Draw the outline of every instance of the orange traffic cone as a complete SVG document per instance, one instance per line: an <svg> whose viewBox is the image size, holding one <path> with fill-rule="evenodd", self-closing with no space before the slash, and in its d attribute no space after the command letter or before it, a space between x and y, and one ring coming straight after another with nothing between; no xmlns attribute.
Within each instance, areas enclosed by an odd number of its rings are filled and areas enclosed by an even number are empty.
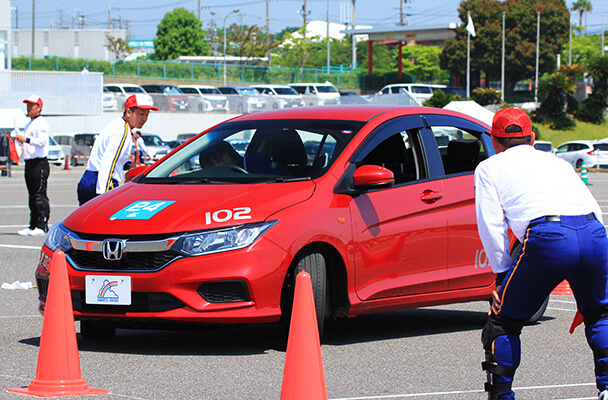
<svg viewBox="0 0 608 400"><path fill-rule="evenodd" d="M65 159L64 170L69 170L69 158L66 154Z"/></svg>
<svg viewBox="0 0 608 400"><path fill-rule="evenodd" d="M572 295L573 293L567 280L565 280L558 284L555 288L551 293L551 294L556 295Z"/></svg>
<svg viewBox="0 0 608 400"><path fill-rule="evenodd" d="M320 344L314 300L310 275L303 270L297 275L295 288L293 308L288 339L280 400L327 400L327 396Z"/></svg>
<svg viewBox="0 0 608 400"><path fill-rule="evenodd" d="M94 395L107 394L109 391L89 388L87 383L81 376L80 365L76 337L65 255L62 251L58 250L53 255L51 267L51 274L47 297L47 301L40 342L36 378L31 381L27 388L7 389L12 392L42 397Z"/></svg>

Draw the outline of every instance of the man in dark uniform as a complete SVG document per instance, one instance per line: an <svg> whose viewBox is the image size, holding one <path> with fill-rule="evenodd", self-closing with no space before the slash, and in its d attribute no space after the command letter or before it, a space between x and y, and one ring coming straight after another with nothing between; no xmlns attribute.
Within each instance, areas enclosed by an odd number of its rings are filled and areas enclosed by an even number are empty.
<svg viewBox="0 0 608 400"><path fill-rule="evenodd" d="M525 111L517 108L502 109L494 116L491 134L493 146L497 154L480 163L475 171L476 210L479 234L491 266L497 276L490 316L482 332L482 341L486 354L485 368L488 376L486 387L491 400L511 400L515 398L511 387L514 374L520 362L520 333L525 322L530 319L557 285L567 279L576 299L578 309L584 317L587 341L594 354L596 382L600 399L608 400L608 240L602 220L602 211L590 192L569 163L548 153L533 149L534 135L529 117ZM515 260L511 262L508 234L509 227L523 246Z"/></svg>

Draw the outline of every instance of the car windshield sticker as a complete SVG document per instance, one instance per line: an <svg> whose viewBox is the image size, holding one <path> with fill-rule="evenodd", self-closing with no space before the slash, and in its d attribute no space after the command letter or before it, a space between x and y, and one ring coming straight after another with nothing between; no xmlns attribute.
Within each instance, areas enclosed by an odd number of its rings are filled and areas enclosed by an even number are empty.
<svg viewBox="0 0 608 400"><path fill-rule="evenodd" d="M137 201L120 210L110 217L110 220L128 220L132 219L143 220L147 220L154 216L157 213L175 202L176 201Z"/></svg>

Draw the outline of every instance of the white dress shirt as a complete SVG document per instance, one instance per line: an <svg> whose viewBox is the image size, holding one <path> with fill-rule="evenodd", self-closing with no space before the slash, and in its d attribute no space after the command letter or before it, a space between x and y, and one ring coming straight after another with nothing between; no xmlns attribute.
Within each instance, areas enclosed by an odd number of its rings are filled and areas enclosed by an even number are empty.
<svg viewBox="0 0 608 400"><path fill-rule="evenodd" d="M38 158L44 158L48 156L49 134L49 126L46 120L41 116L37 116L30 120L25 127L23 136L27 139L22 145L23 147L23 156L24 160L28 160Z"/></svg>
<svg viewBox="0 0 608 400"><path fill-rule="evenodd" d="M113 121L101 131L93 146L87 166L87 170L98 172L98 176L96 190L96 194L102 194L112 189L111 184L111 179L115 179L119 184L123 179L123 167L130 160L133 143L132 133L130 127L121 116Z"/></svg>
<svg viewBox="0 0 608 400"><path fill-rule="evenodd" d="M475 171L475 191L478 231L493 272L498 273L506 271L511 263L507 226L522 243L530 221L543 216L552 215L583 215L593 212L599 221L603 222L601 209L589 190L570 164L550 153L536 150L531 145L517 145L487 159L478 165Z"/></svg>

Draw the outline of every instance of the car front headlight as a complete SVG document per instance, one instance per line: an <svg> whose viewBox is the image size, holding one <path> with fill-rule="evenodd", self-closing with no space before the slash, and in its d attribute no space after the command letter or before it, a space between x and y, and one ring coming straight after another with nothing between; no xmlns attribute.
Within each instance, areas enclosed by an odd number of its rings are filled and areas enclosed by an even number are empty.
<svg viewBox="0 0 608 400"><path fill-rule="evenodd" d="M53 252L59 249L65 252L71 249L72 247L68 232L66 228L60 223L55 223L49 230L45 241L45 245Z"/></svg>
<svg viewBox="0 0 608 400"><path fill-rule="evenodd" d="M188 256L197 256L239 249L247 247L264 234L269 229L279 221L270 221L261 223L242 225L229 228L186 235L180 238L173 247L174 250Z"/></svg>

